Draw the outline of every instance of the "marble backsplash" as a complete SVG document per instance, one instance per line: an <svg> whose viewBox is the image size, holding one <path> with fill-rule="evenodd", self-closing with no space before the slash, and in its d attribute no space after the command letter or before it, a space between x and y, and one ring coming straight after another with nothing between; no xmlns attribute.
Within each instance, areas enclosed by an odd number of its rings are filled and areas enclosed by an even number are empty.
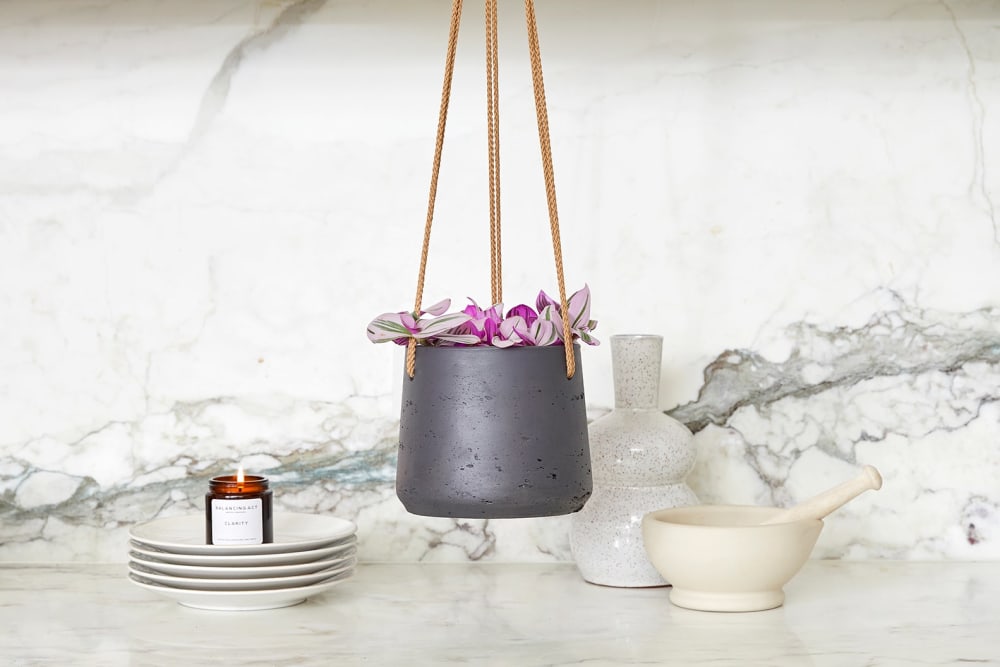
<svg viewBox="0 0 1000 667"><path fill-rule="evenodd" d="M279 509L337 514L358 521L361 557L370 560L569 560L567 518L498 521L430 519L407 515L392 492L402 351L367 343L363 327L376 313L408 307L415 282L449 11L447 0L129 0L9 0L0 11L0 560L124 560L127 526L153 517L201 511L207 478L243 465L271 476ZM787 505L833 485L867 462L881 469L887 484L829 517L814 556L831 558L1000 559L1000 74L1000 2L645 1L538 0L568 286L591 285L598 338L630 331L665 335L662 406L695 432L700 457L689 483L704 501ZM481 5L466 3L425 300L487 298L489 281ZM522 302L554 284L520 3L501 6L505 293ZM609 348L601 345L582 353L591 416L600 417L613 403Z"/></svg>

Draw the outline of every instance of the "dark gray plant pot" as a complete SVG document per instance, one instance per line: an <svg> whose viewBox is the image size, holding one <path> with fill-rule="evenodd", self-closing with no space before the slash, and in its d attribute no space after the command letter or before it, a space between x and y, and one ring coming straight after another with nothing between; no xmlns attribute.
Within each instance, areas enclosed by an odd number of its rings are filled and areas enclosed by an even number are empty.
<svg viewBox="0 0 1000 667"><path fill-rule="evenodd" d="M576 370L573 379L566 379L565 352L562 346L502 348L486 347L417 347L414 379L404 376L396 491L406 510L417 515L472 518L519 518L567 514L580 510L590 495L592 487L583 377L579 346L575 346Z"/></svg>

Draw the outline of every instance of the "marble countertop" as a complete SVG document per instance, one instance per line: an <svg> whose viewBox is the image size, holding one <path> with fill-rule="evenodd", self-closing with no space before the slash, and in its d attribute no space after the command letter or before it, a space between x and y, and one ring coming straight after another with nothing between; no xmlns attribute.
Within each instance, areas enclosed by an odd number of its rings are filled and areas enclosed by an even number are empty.
<svg viewBox="0 0 1000 667"><path fill-rule="evenodd" d="M0 661L7 665L62 664L132 664L183 665L227 662L240 665L337 664L613 665L617 664L806 665L1000 665L1000 562L956 563L811 561L786 588L786 606L775 610L744 614L718 614L690 611L670 605L667 589L613 589L583 583L572 564L362 564L350 582L295 607L261 612L210 612L185 608L133 586L126 580L124 564L0 565Z"/></svg>

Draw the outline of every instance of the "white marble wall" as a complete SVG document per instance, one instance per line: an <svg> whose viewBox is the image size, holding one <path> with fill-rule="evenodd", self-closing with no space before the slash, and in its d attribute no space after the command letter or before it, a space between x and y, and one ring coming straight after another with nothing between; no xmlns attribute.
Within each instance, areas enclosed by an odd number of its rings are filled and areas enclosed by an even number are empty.
<svg viewBox="0 0 1000 667"><path fill-rule="evenodd" d="M392 493L400 352L367 343L363 327L377 312L406 308L412 301L448 19L447 0L9 0L0 4L0 560L123 559L126 526L155 516L199 511L207 477L245 464L272 477L280 507L356 518L365 559L568 559L567 520L455 521L407 516ZM830 517L815 556L996 559L1000 550L1000 2L866 1L538 0L569 287L590 283L600 335L640 331L665 335L663 406L696 430L701 459L690 483L705 501L785 504L809 496L871 462L883 471L887 485ZM488 299L484 102L480 2L467 5L425 298ZM517 301L554 288L520 2L501 6L506 295ZM597 416L613 402L609 349L584 351L589 404Z"/></svg>

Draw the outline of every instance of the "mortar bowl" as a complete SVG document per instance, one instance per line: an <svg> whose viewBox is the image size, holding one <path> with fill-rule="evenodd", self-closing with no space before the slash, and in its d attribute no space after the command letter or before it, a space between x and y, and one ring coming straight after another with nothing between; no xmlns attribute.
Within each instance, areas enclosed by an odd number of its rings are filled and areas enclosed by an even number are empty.
<svg viewBox="0 0 1000 667"><path fill-rule="evenodd" d="M802 567L808 559L823 527L823 522L815 518L770 525L758 525L779 512L781 508L729 505L700 505L654 511L645 515L642 524L644 545L651 563L672 587L669 601L678 606L694 610L729 612L757 611L781 606L784 601L783 587Z"/></svg>

